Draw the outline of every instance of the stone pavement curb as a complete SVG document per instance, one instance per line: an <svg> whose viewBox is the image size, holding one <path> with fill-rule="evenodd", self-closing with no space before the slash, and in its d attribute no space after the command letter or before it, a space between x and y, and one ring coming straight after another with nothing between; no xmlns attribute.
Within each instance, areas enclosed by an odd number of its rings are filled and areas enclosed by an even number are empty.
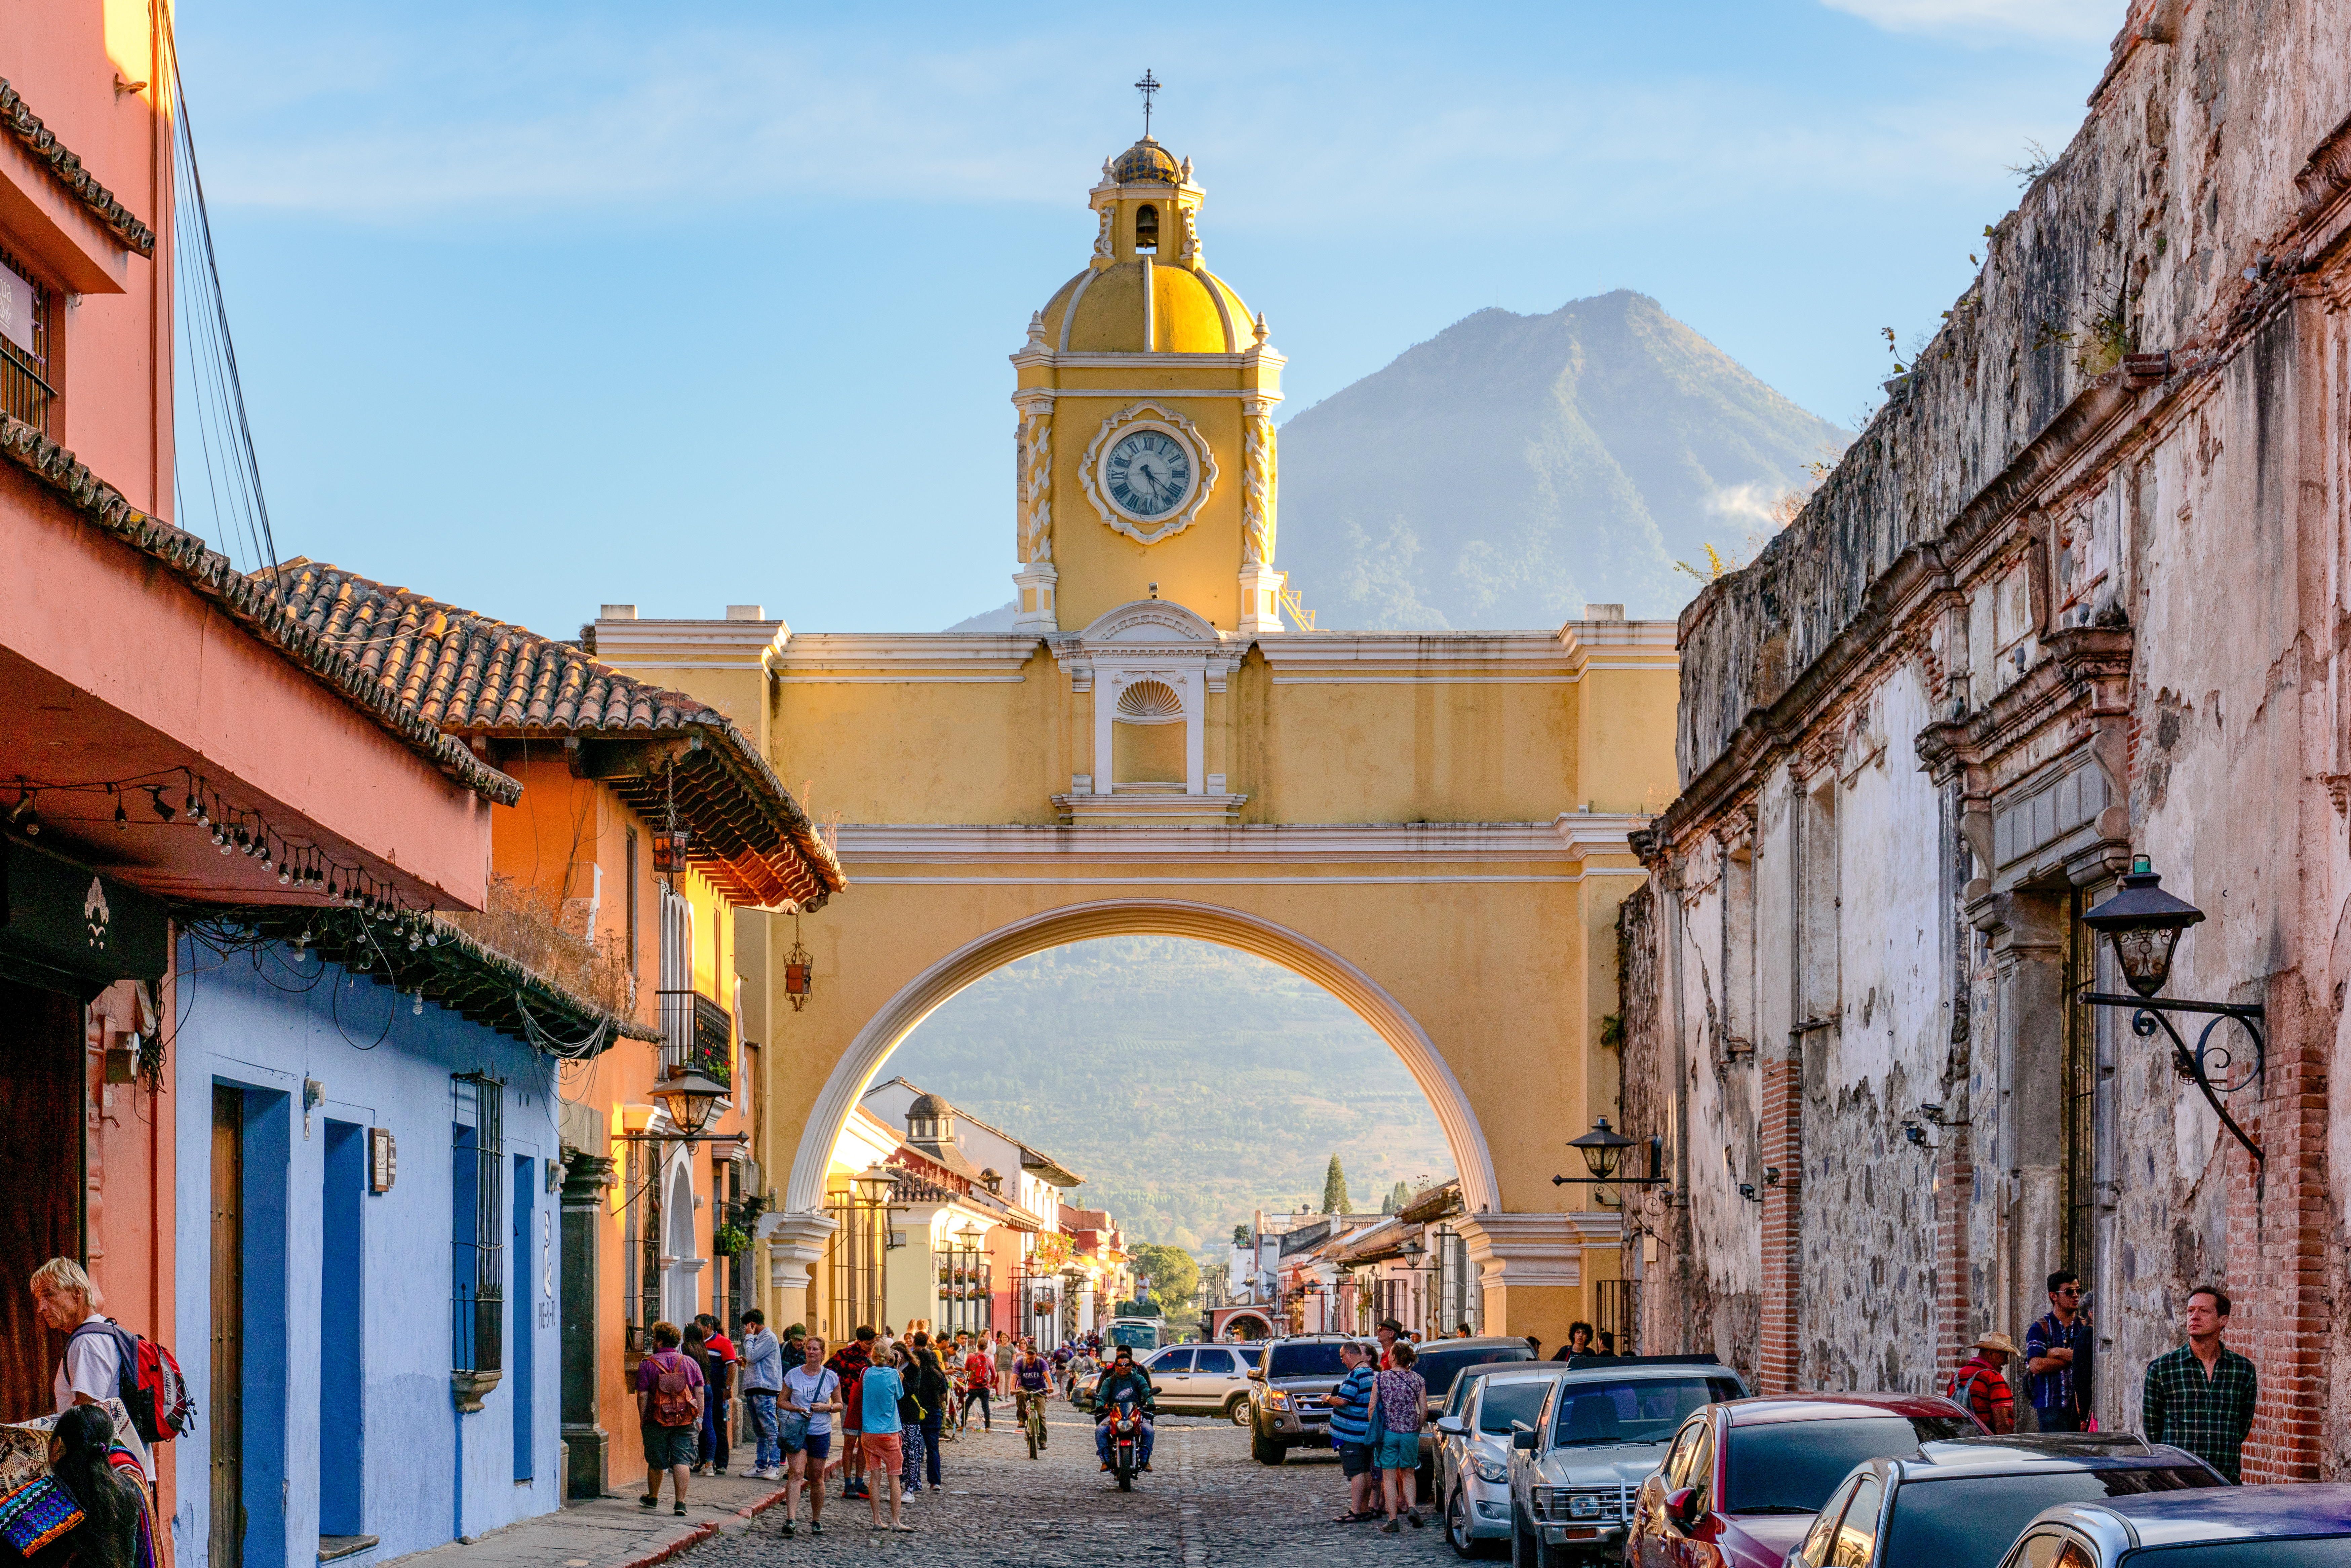
<svg viewBox="0 0 2351 1568"><path fill-rule="evenodd" d="M653 1568L725 1534L743 1534L754 1519L785 1498L783 1486L759 1483L759 1490L733 1486L724 1477L716 1480L734 1495L695 1505L706 1516L694 1522L639 1511L626 1494L578 1501L465 1541L455 1542L386 1562L382 1568ZM705 1493L714 1489L713 1478L696 1478Z"/></svg>
<svg viewBox="0 0 2351 1568"><path fill-rule="evenodd" d="M716 1536L725 1527L724 1522L712 1521L694 1526L684 1534L641 1555L624 1560L607 1568L652 1568ZM778 1487L744 1507L734 1510L737 1517L746 1521L752 1520L785 1498L785 1489Z"/></svg>

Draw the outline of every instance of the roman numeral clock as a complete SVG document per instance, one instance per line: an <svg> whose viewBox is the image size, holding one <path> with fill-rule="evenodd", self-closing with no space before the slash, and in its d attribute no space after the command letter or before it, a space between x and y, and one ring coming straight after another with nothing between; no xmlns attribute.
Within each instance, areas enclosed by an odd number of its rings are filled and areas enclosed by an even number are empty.
<svg viewBox="0 0 2351 1568"><path fill-rule="evenodd" d="M1137 403L1122 410L1102 423L1081 466L1081 483L1106 525L1141 543L1154 544L1187 528L1213 490L1218 469L1211 449L1189 419L1158 403Z"/></svg>

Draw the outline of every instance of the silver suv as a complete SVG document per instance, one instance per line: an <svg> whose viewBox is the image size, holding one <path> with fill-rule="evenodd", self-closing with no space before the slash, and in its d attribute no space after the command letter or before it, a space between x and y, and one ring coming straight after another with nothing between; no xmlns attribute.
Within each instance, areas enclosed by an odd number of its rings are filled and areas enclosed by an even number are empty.
<svg viewBox="0 0 2351 1568"><path fill-rule="evenodd" d="M1345 1375L1339 1348L1356 1336L1319 1334L1279 1338L1266 1343L1261 1359L1246 1373L1250 1385L1249 1410L1252 1457L1263 1464L1280 1465L1292 1447L1329 1447L1331 1407L1322 1401Z"/></svg>
<svg viewBox="0 0 2351 1568"><path fill-rule="evenodd" d="M1167 1347L1149 1356L1144 1364L1152 1380L1157 1407L1171 1414L1219 1415L1239 1426L1249 1424L1251 1385L1244 1374L1256 1361L1243 1358L1240 1348L1227 1344L1189 1343Z"/></svg>
<svg viewBox="0 0 2351 1568"><path fill-rule="evenodd" d="M1736 1374L1711 1356L1575 1357L1550 1394L1534 1423L1514 1422L1509 1479L1512 1556L1517 1563L1553 1568L1600 1559L1621 1560L1636 1493L1646 1478L1658 1468L1684 1417L1709 1404L1747 1396L1748 1391Z"/></svg>

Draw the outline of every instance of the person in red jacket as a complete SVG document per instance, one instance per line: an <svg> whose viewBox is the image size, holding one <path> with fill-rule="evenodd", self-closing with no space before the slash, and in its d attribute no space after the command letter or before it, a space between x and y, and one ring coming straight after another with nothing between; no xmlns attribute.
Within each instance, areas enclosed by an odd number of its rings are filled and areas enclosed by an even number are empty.
<svg viewBox="0 0 2351 1568"><path fill-rule="evenodd" d="M1968 1406L1993 1436L2012 1433L2015 1426L2013 1395L2001 1370L2019 1352L2011 1337L1991 1332L1981 1336L1974 1345L1975 1354L1957 1367L1947 1393L1950 1398Z"/></svg>

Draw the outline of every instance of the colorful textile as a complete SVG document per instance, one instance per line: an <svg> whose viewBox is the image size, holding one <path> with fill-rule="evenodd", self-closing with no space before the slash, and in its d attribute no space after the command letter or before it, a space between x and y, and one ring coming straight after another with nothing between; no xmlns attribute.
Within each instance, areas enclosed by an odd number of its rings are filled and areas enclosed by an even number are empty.
<svg viewBox="0 0 2351 1568"><path fill-rule="evenodd" d="M2222 1346L2210 1378L2190 1345L2183 1344L2153 1359L2147 1366L2144 1385L2142 1434L2149 1443L2168 1443L2204 1458L2232 1483L2241 1482L2241 1446L2251 1427L2257 1398L2258 1378L2252 1361Z"/></svg>
<svg viewBox="0 0 2351 1568"><path fill-rule="evenodd" d="M27 1556L56 1541L83 1522L84 1516L68 1491L52 1476L44 1476L0 1498L0 1540L20 1555Z"/></svg>
<svg viewBox="0 0 2351 1568"><path fill-rule="evenodd" d="M126 1447L118 1445L110 1451L109 1460L119 1478L128 1486L134 1489L141 1500L135 1568L160 1568L157 1546L160 1538L154 1527L152 1495L141 1459Z"/></svg>

